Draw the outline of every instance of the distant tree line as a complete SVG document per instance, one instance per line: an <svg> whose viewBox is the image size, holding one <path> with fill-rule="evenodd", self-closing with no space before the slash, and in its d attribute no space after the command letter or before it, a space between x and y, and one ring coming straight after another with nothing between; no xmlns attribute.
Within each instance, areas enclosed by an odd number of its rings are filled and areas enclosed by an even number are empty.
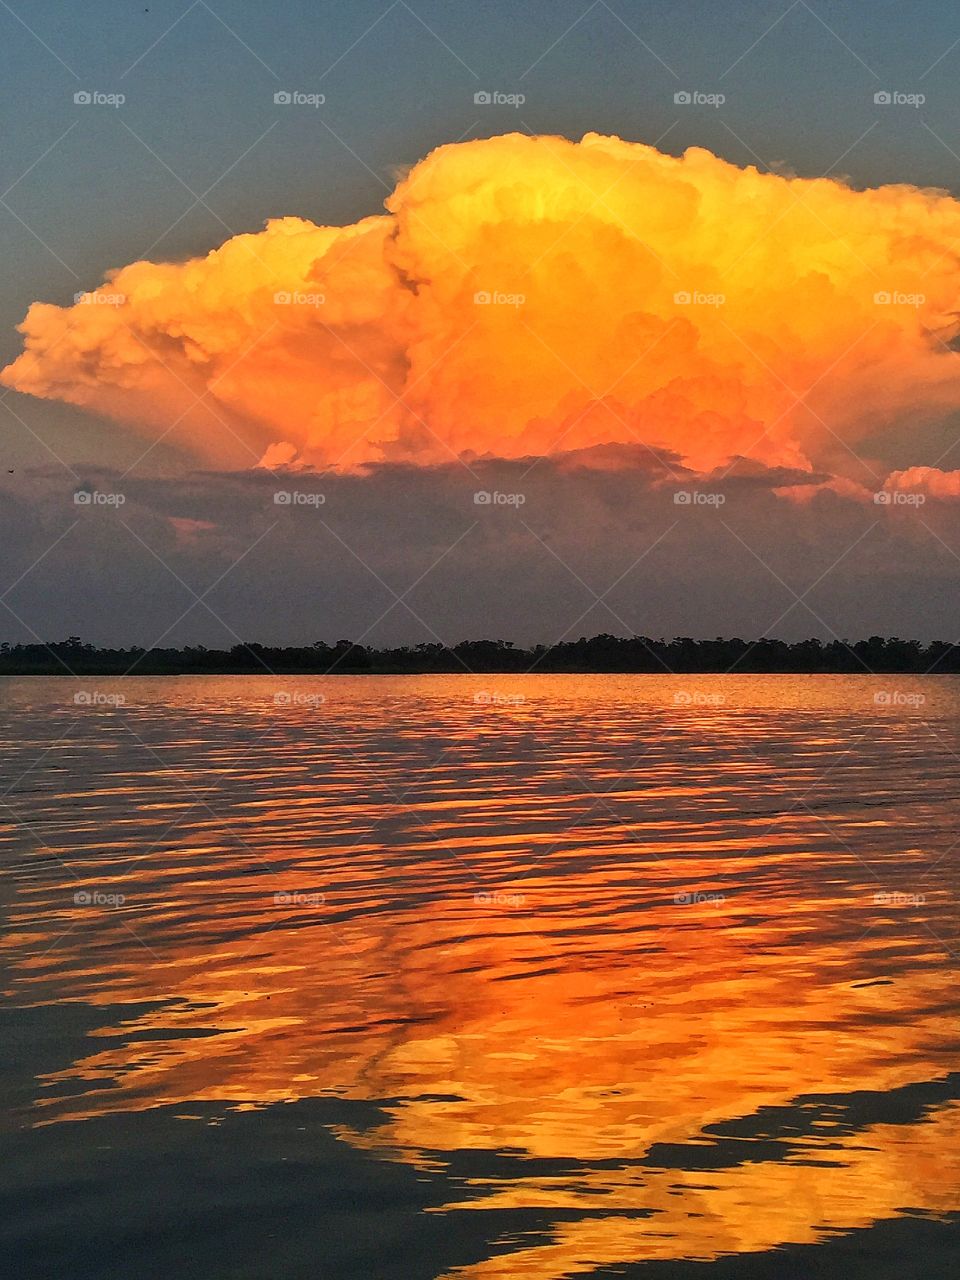
<svg viewBox="0 0 960 1280"><path fill-rule="evenodd" d="M0 674L141 674L250 674L261 673L342 674L521 673L528 671L582 673L839 673L960 673L960 645L939 641L924 646L921 642L875 636L857 642L808 640L790 643L774 639L761 640L624 637L605 634L524 649L504 640L467 640L450 647L438 642L391 648L375 648L345 640L300 647L273 647L250 642L219 650L194 645L183 648L98 648L75 637L53 643L0 644Z"/></svg>

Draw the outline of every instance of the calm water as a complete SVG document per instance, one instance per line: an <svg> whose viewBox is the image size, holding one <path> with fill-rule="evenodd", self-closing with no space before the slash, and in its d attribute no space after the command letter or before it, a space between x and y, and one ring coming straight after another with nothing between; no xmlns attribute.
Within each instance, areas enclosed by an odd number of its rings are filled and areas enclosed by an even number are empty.
<svg viewBox="0 0 960 1280"><path fill-rule="evenodd" d="M960 681L947 677L440 677L418 678L29 679L0 681L3 906L2 1085L7 1105L0 1179L2 1257L15 1276L406 1280L596 1277L947 1277L960 1269L960 1042L956 980L960 838Z"/></svg>

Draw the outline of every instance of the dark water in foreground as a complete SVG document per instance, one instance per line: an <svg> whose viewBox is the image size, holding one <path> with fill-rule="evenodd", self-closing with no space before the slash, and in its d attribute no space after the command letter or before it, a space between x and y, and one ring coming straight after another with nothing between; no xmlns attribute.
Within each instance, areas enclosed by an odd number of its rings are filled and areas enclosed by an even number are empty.
<svg viewBox="0 0 960 1280"><path fill-rule="evenodd" d="M960 838L960 678L449 676L1 681L2 1089L7 1104L0 1175L0 1255L5 1273L23 1277L453 1280L625 1275L648 1278L948 1277L960 1273L960 1029L956 983Z"/></svg>

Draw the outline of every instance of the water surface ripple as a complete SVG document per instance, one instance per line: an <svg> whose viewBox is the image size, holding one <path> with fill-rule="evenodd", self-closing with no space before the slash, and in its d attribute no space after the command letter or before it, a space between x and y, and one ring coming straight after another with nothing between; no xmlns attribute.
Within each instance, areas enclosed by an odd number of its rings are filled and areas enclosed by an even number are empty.
<svg viewBox="0 0 960 1280"><path fill-rule="evenodd" d="M573 1275L700 1275L699 1261L722 1275L813 1275L807 1253L845 1249L835 1275L902 1274L922 1242L927 1277L952 1273L960 1199L960 1038L957 1020L960 679L888 677L462 676L431 677L26 679L0 681L3 904L5 1087L10 1099L3 1247L28 1276L166 1274L243 1277L306 1276L556 1280ZM179 1225L200 1238L175 1257L157 1243ZM168 1161L197 1180L187 1212ZM99 1223L114 1235L110 1249L90 1243Z"/></svg>

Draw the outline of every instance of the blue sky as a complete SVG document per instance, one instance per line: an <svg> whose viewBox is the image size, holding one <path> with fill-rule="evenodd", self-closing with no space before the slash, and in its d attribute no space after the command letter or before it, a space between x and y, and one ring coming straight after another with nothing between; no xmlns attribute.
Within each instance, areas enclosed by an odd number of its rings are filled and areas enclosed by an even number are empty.
<svg viewBox="0 0 960 1280"><path fill-rule="evenodd" d="M6 267L0 322L3 357L18 349L12 327L35 298L61 302L99 281L105 270L141 255L181 258L213 247L233 231L257 229L268 216L290 213L337 224L377 211L395 172L443 142L518 129L577 137L589 129L653 143L675 153L698 143L737 163L782 165L801 174L846 173L856 185L898 181L958 188L960 141L954 124L960 112L960 13L938 3L846 3L767 0L651 2L563 0L533 3L364 0L341 3L152 0L149 4L104 0L82 5L59 0L0 5L4 142L0 191L11 186L0 209L0 253ZM926 94L923 108L885 111L874 106L873 93L884 88ZM272 94L282 88L326 94L323 110L275 108ZM726 94L723 110L675 106L672 95L683 88ZM126 95L120 109L75 107L77 89ZM478 88L526 95L522 107L473 105Z"/></svg>

